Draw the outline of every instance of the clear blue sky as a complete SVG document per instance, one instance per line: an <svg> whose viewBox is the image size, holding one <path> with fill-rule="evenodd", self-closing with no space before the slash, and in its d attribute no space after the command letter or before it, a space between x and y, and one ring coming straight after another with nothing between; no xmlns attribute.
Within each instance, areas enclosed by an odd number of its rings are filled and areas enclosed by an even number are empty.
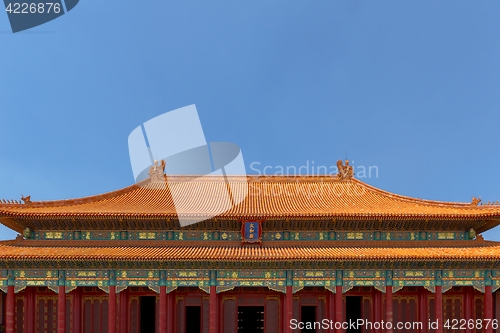
<svg viewBox="0 0 500 333"><path fill-rule="evenodd" d="M22 193L38 200L78 197L110 191L130 185L134 181L128 155L127 138L130 132L143 122L167 111L196 103L207 141L229 141L240 145L249 173L251 163L257 162L261 170L266 166L334 165L337 160L346 156L357 166L376 166L379 174L362 180L388 191L426 199L470 202L472 196L480 196L485 202L500 200L499 148L500 100L500 2L496 1L197 1L81 1L71 12L51 22L25 32L12 35L6 14L0 13L0 198L19 199ZM1 228L0 238L14 238L14 233ZM487 238L500 240L500 229L487 234Z"/></svg>

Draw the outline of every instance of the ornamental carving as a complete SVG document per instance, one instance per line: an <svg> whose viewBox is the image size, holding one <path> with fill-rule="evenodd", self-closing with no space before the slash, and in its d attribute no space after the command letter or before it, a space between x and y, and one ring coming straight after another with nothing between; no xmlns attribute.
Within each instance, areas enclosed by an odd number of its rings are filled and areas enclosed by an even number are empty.
<svg viewBox="0 0 500 333"><path fill-rule="evenodd" d="M21 199L24 203L25 204L30 204L32 203L31 198L31 196L26 196L25 198L23 194L21 198Z"/></svg>
<svg viewBox="0 0 500 333"><path fill-rule="evenodd" d="M337 163L338 172L337 177L341 179L351 179L354 175L353 166L350 166L348 160L345 160L345 166L342 161L343 160L338 160Z"/></svg>
<svg viewBox="0 0 500 333"><path fill-rule="evenodd" d="M472 197L471 206L478 206L478 205L481 201L481 199L480 198Z"/></svg>
<svg viewBox="0 0 500 333"><path fill-rule="evenodd" d="M164 172L166 164L165 160L161 160L161 165L158 165L158 161L154 159L154 163L150 168L150 170L148 174L150 177L152 182L161 182L165 180L164 176Z"/></svg>

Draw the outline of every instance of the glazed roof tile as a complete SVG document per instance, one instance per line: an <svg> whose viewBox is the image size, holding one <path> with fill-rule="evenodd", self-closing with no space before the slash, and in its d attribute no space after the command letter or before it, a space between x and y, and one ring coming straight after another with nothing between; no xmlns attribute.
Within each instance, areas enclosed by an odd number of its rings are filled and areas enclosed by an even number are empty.
<svg viewBox="0 0 500 333"><path fill-rule="evenodd" d="M451 247L340 247L330 246L282 247L272 247L240 246L236 247L192 246L152 247L134 247L128 246L110 247L37 247L6 245L0 245L0 260L41 261L78 261L82 260L141 261L163 261L161 260L188 262L197 261L223 261L227 262L250 261L306 261L310 260L319 261L360 261L367 260L428 261L488 261L493 260L497 261L500 256L500 246L498 242L491 246Z"/></svg>
<svg viewBox="0 0 500 333"><path fill-rule="evenodd" d="M320 217L345 219L354 218L389 218L402 219L406 218L433 219L500 219L500 205L474 205L469 203L446 202L418 199L404 196L381 190L355 179L343 180L333 176L301 176L297 177L281 176L230 176L227 183L234 195L244 195L246 183L248 183L248 195L241 203L216 216L224 218L301 218ZM149 179L142 183L104 194L79 199L39 202L24 204L0 204L0 217L23 218L66 217L134 217L173 218L177 217L175 205L168 187L165 183L151 183ZM202 180L189 181L190 187L182 201L177 203L177 211L183 211L185 216L212 216L218 212L227 187L221 185L220 178L215 177L210 180L206 177ZM169 178L169 182L178 182L178 188L181 192L187 182L183 177ZM196 189L193 196L192 188Z"/></svg>

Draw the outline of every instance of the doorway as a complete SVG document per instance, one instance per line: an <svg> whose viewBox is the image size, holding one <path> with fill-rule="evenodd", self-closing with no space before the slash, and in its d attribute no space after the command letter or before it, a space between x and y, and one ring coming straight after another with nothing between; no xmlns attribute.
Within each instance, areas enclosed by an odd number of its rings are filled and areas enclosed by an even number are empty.
<svg viewBox="0 0 500 333"><path fill-rule="evenodd" d="M351 322L355 322L359 319L362 319L362 314L361 310L362 306L362 297L360 296L346 296L346 320L349 324ZM348 333L361 333L361 327L357 328L353 328L349 327L346 331Z"/></svg>
<svg viewBox="0 0 500 333"><path fill-rule="evenodd" d="M156 296L140 296L140 333L146 333L155 332L155 325L156 303Z"/></svg>
<svg viewBox="0 0 500 333"><path fill-rule="evenodd" d="M200 333L201 331L201 306L186 306L186 333Z"/></svg>
<svg viewBox="0 0 500 333"><path fill-rule="evenodd" d="M238 333L264 333L264 306L238 306Z"/></svg>
<svg viewBox="0 0 500 333"><path fill-rule="evenodd" d="M314 327L314 326L316 319L316 306L302 306L301 309L301 320L304 324L304 329L301 330L302 333L315 333L316 331Z"/></svg>

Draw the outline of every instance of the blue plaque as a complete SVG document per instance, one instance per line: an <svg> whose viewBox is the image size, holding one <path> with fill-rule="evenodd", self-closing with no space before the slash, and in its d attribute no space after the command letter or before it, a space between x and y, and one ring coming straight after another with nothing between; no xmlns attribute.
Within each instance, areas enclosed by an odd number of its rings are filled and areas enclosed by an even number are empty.
<svg viewBox="0 0 500 333"><path fill-rule="evenodd" d="M262 232L261 221L246 221L242 222L242 242L245 243L261 243L262 241Z"/></svg>

